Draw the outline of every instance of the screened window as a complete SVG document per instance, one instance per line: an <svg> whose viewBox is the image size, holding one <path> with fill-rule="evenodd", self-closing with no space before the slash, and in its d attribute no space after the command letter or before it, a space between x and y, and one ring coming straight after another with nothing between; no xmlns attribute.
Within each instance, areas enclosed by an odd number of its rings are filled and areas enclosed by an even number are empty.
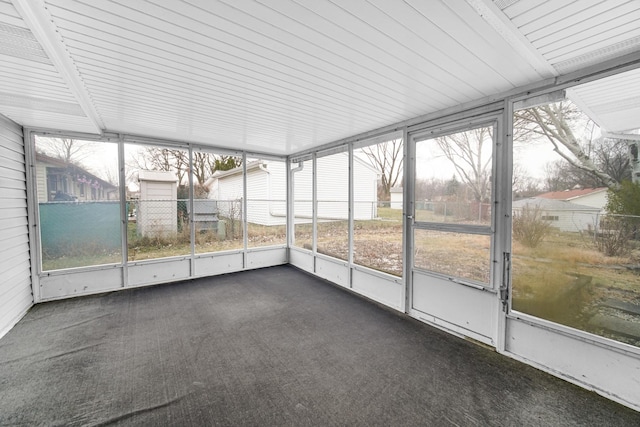
<svg viewBox="0 0 640 427"><path fill-rule="evenodd" d="M191 243L187 207L189 196L189 182L188 178L189 162L188 150L178 148L147 145L125 144L125 174L127 178L127 232L128 260L133 261L187 255L191 254Z"/></svg>
<svg viewBox="0 0 640 427"><path fill-rule="evenodd" d="M115 263L122 263L121 217L119 200L120 192L118 173L118 149L116 144L60 138L35 137L37 195L40 225L42 271Z"/></svg>
<svg viewBox="0 0 640 427"><path fill-rule="evenodd" d="M446 276L487 286L490 282L491 260L492 212L491 205L493 184L492 180L494 136L494 126L484 126L435 137L428 136L416 138L415 189L415 221L413 238L414 254L414 267Z"/></svg>
<svg viewBox="0 0 640 427"><path fill-rule="evenodd" d="M403 233L403 190L402 186L404 145L402 138L394 137L387 140L360 148L354 150L353 173L354 199L354 263L398 276L403 275L403 251L402 247Z"/></svg>
<svg viewBox="0 0 640 427"><path fill-rule="evenodd" d="M294 246L310 250L313 250L313 226L312 222L313 212L313 164L312 159L291 164L292 172L293 198L294 226Z"/></svg>
<svg viewBox="0 0 640 427"><path fill-rule="evenodd" d="M519 312L640 347L640 277L637 273L640 220L639 200L640 194L638 152L640 121L637 116L628 115L618 97L624 93L616 90L626 77L622 74L572 88L566 91L566 97L553 102L517 110L514 114L512 260L512 308ZM588 107L596 100L609 106L606 115Z"/></svg>
<svg viewBox="0 0 640 427"><path fill-rule="evenodd" d="M349 157L347 151L317 158L317 252L348 261L349 241L348 243L349 234L348 230L349 224Z"/></svg>
<svg viewBox="0 0 640 427"><path fill-rule="evenodd" d="M247 160L247 221L248 247L259 247L286 244L286 222L287 216L286 193L286 163L281 161L252 158Z"/></svg>

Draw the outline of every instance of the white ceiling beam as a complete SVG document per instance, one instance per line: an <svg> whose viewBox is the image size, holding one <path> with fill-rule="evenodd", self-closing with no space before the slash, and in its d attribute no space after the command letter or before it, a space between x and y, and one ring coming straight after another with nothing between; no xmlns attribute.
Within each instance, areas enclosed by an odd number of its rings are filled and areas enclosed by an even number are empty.
<svg viewBox="0 0 640 427"><path fill-rule="evenodd" d="M557 77L559 73L530 42L526 37L500 9L492 0L466 0L469 5L510 45L525 58L536 71L544 78Z"/></svg>
<svg viewBox="0 0 640 427"><path fill-rule="evenodd" d="M101 133L105 128L104 124L98 113L84 84L82 78L61 37L55 26L43 0L10 0L44 50L82 109L84 113L95 128L97 133Z"/></svg>

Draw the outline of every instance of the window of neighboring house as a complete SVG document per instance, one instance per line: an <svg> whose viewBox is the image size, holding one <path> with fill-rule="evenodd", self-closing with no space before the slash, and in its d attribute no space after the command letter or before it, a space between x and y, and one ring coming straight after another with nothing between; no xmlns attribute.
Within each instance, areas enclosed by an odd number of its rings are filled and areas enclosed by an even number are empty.
<svg viewBox="0 0 640 427"><path fill-rule="evenodd" d="M80 196L83 197L85 196L85 185L84 183L80 183L79 186Z"/></svg>
<svg viewBox="0 0 640 427"><path fill-rule="evenodd" d="M557 221L559 220L559 216L552 216L546 215L548 216L541 216L542 221L543 220L550 221Z"/></svg>

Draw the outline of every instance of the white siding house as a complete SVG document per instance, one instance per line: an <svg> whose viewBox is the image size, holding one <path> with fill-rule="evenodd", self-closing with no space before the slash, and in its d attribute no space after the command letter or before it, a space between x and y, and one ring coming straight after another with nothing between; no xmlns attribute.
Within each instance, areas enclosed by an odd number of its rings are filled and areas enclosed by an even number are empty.
<svg viewBox="0 0 640 427"><path fill-rule="evenodd" d="M54 201L95 201L118 200L119 196L118 187L92 174L77 164L48 156L42 153L36 153L36 178L38 202L42 203Z"/></svg>
<svg viewBox="0 0 640 427"><path fill-rule="evenodd" d="M562 231L573 232L591 231L598 228L600 208L590 206L577 204L566 201L542 198L538 197L533 197L512 202L512 208L514 217L521 214L524 209L539 209L540 219L547 221L554 227Z"/></svg>
<svg viewBox="0 0 640 427"><path fill-rule="evenodd" d="M247 163L247 218L248 222L264 225L282 225L286 223L286 163L266 160L258 160ZM348 182L335 178L343 175L344 170L339 170L342 166L337 162L325 161L319 158L317 176L317 197L319 201L318 220L348 220ZM354 219L359 220L374 219L377 214L377 188L378 172L361 159L354 158L354 204ZM217 200L221 216L226 216L227 210L243 197L242 167L214 174L207 184L209 191L209 198ZM302 201L296 208L297 215L296 223L311 222L311 195L312 181L310 173L296 173L294 180L294 199Z"/></svg>
<svg viewBox="0 0 640 427"><path fill-rule="evenodd" d="M597 208L601 211L604 211L604 208L607 202L607 187L601 187L599 188L575 189L571 190L559 191L544 193L536 196L540 198L566 201L575 204Z"/></svg>

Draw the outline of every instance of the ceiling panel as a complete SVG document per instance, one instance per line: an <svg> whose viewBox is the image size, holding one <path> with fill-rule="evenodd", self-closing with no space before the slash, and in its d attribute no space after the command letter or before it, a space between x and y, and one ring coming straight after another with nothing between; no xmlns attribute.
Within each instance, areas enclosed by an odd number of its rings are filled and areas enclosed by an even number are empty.
<svg viewBox="0 0 640 427"><path fill-rule="evenodd" d="M429 0L352 0L345 2L328 0L15 0L0 0L0 37L11 42L0 45L0 107L1 113L24 125L77 131L126 133L276 154L289 154L535 83L554 76L635 49L637 2L580 0L569 2L518 0Z"/></svg>
<svg viewBox="0 0 640 427"><path fill-rule="evenodd" d="M134 131L150 136L179 139L230 147L249 146L256 150L286 154L474 100L544 78L466 3L430 2L428 9L420 1L354 0L349 2L276 0L254 1L157 0L148 2L116 0L112 1L48 0L47 9L107 130Z"/></svg>
<svg viewBox="0 0 640 427"><path fill-rule="evenodd" d="M502 7L503 12L541 55L562 75L576 70L639 51L640 45L640 2L633 0L575 0L571 2L532 0L519 0Z"/></svg>
<svg viewBox="0 0 640 427"><path fill-rule="evenodd" d="M580 85L567 90L567 96L593 119L603 130L614 133L631 131L636 132L640 127L640 68L596 81Z"/></svg>
<svg viewBox="0 0 640 427"><path fill-rule="evenodd" d="M26 127L50 127L63 130L96 132L99 130L88 118L68 85L50 59L47 53L13 4L6 0L0 0L0 65L0 113Z"/></svg>

